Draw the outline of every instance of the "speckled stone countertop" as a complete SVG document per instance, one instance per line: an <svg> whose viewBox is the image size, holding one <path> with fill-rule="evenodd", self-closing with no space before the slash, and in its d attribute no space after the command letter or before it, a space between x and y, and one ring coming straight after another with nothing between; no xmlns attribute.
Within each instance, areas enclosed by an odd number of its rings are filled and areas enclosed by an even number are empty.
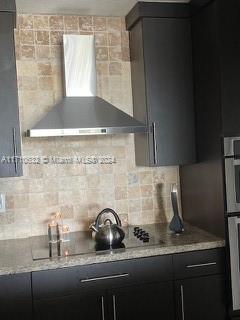
<svg viewBox="0 0 240 320"><path fill-rule="evenodd" d="M33 260L32 242L32 238L26 239L8 240L0 241L0 275L39 271L66 267L99 263L154 256L178 253L190 251L212 249L226 246L224 240L191 225L185 225L185 233L179 236L173 235L169 230L167 224L145 226L148 231L157 230L160 240L159 244L128 248L124 250L115 250L112 252L91 252L72 256L48 259ZM38 240L38 236L34 242L36 246Z"/></svg>

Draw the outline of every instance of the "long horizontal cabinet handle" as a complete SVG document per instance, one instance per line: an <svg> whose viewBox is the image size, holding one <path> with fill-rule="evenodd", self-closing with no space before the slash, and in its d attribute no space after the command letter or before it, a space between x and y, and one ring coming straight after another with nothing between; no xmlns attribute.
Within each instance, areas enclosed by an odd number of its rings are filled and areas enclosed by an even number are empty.
<svg viewBox="0 0 240 320"><path fill-rule="evenodd" d="M185 267L189 268L192 268L203 267L217 265L217 263L216 262L212 262L210 263L196 264L192 265L188 265Z"/></svg>
<svg viewBox="0 0 240 320"><path fill-rule="evenodd" d="M100 277L85 279L80 280L81 283L85 283L99 281L114 279L127 277L131 276L128 273L124 273L126 274L115 275Z"/></svg>

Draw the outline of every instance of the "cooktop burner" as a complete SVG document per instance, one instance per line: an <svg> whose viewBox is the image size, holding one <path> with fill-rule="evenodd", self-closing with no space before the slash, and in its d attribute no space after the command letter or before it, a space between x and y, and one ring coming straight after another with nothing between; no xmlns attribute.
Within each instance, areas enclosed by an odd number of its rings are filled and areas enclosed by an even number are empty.
<svg viewBox="0 0 240 320"><path fill-rule="evenodd" d="M161 234L160 229L158 225L148 225L144 226L132 226L124 228L125 233L125 237L123 241L120 246L114 247L103 247L96 244L92 237L92 233L87 231L85 232L76 232L70 233L69 237L70 241L66 242L61 242L57 243L49 244L48 240L48 236L44 236L34 237L31 238L32 246L32 252L33 260L49 259L49 258L80 255L93 253L100 254L115 253L122 252L130 248L145 247L160 245L163 245L164 243L161 239Z"/></svg>

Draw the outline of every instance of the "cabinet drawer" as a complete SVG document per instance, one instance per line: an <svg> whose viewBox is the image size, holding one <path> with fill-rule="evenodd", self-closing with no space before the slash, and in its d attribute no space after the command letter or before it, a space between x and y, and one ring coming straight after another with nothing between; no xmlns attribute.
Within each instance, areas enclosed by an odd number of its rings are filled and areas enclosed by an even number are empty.
<svg viewBox="0 0 240 320"><path fill-rule="evenodd" d="M181 279L200 276L207 275L224 273L225 269L225 252L223 248L215 249L199 251L176 254L173 256L174 274L175 279Z"/></svg>
<svg viewBox="0 0 240 320"><path fill-rule="evenodd" d="M33 272L32 276L33 294L35 299L65 295L71 294L79 290L83 293L86 293L92 290L101 290L137 283L156 281L165 281L173 279L172 268L172 256L168 255L166 256L162 256L139 259L127 260L108 263L102 263L98 264L67 268L45 271Z"/></svg>

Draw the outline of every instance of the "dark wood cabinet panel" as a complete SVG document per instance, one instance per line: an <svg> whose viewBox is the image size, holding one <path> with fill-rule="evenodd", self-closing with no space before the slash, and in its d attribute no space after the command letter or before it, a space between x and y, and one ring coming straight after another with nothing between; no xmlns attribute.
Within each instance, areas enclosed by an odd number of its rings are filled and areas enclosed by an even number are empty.
<svg viewBox="0 0 240 320"><path fill-rule="evenodd" d="M165 19L143 19L143 26L144 51L145 59L145 69L146 91L149 124L155 123L156 152L157 154L156 165L175 165L195 162L195 140L194 125L193 92L192 65L191 58L192 54L191 45L191 31L189 19L177 19L167 18Z"/></svg>
<svg viewBox="0 0 240 320"><path fill-rule="evenodd" d="M226 306L225 285L225 279L223 275L213 275L210 276L188 279L176 282L175 287L176 300L177 320L211 320L215 319L222 320L227 320Z"/></svg>
<svg viewBox="0 0 240 320"><path fill-rule="evenodd" d="M21 275L0 276L0 318L6 320L32 320L32 307L31 284L31 274L19 274Z"/></svg>
<svg viewBox="0 0 240 320"><path fill-rule="evenodd" d="M224 248L219 249L213 249L200 251L181 253L173 255L174 274L174 278L177 279L191 278L196 277L209 275L214 274L225 274L225 261L226 257Z"/></svg>
<svg viewBox="0 0 240 320"><path fill-rule="evenodd" d="M195 162L195 139L193 95L192 47L191 40L191 20L185 16L178 18L174 17L156 18L150 18L142 17L130 30L130 44L131 58L134 117L140 121L146 123L149 127L151 132L147 135L140 134L135 136L135 143L136 161L137 165L159 166L166 165L175 165L191 163ZM160 11L162 4L159 4ZM172 7L168 3L168 8Z"/></svg>
<svg viewBox="0 0 240 320"><path fill-rule="evenodd" d="M16 7L15 0L1 0L0 5L0 11L3 12L16 12Z"/></svg>
<svg viewBox="0 0 240 320"><path fill-rule="evenodd" d="M164 282L160 283L156 282L155 283L142 285L123 288L114 290L109 293L109 299L110 311L111 319L124 320L134 320L157 319L155 318L163 319L174 320L174 303L173 282Z"/></svg>
<svg viewBox="0 0 240 320"><path fill-rule="evenodd" d="M240 40L239 36L240 22L239 15L240 17L240 4L238 0L221 0L217 2L217 9L219 42L219 53L221 72L221 98L222 110L223 132L224 136L233 135L240 136L240 110L239 106L240 94L239 86L240 78Z"/></svg>
<svg viewBox="0 0 240 320"><path fill-rule="evenodd" d="M193 60L194 68L194 80L196 124L197 165L181 166L180 171L183 216L185 220L194 225L221 236L225 236L224 223L224 184L222 160L222 135L224 134L223 125L223 118L226 119L227 115L222 113L222 94L221 85L223 80L221 66L221 56L219 34L220 36L219 23L219 4L222 0L218 1L213 1L192 17ZM226 0L227 6L233 4L233 0ZM239 120L235 117L236 124ZM229 104L232 98L229 97Z"/></svg>
<svg viewBox="0 0 240 320"><path fill-rule="evenodd" d="M177 319L181 319L181 285L185 291L184 296L186 307L187 319L201 319L193 317L200 307L200 301L204 301L200 315L206 315L206 320L211 318L213 310L209 310L208 301L204 300L206 296L211 295L210 300L217 315L225 311L225 288L224 275L225 271L224 264L224 248L190 252L171 255L143 258L60 269L32 273L32 288L34 304L34 320L51 319L54 315L60 319L83 319L128 320L154 319L158 314L161 319L175 320L177 312ZM217 262L213 265L187 269L186 265ZM224 319L220 317L211 319Z"/></svg>
<svg viewBox="0 0 240 320"><path fill-rule="evenodd" d="M22 165L17 161L17 157L21 156L21 142L19 118L18 99L17 85L16 66L14 38L15 13L4 12L0 12L0 41L2 45L0 47L0 121L0 177L13 177L22 175ZM3 157L13 157L14 161L2 163Z"/></svg>
<svg viewBox="0 0 240 320"><path fill-rule="evenodd" d="M170 255L166 255L164 256L160 256L137 259L126 260L114 262L96 264L76 267L45 271L35 272L32 273L33 293L35 299L51 298L66 295L71 295L85 292L85 293L100 289L105 290L118 286L119 287L139 283L144 283L157 281L165 281L173 279L172 256Z"/></svg>
<svg viewBox="0 0 240 320"><path fill-rule="evenodd" d="M49 320L54 319L65 320L69 319L74 320L78 320L82 319L84 320L103 319L107 316L106 313L106 306L104 298L104 295L80 295L72 295L49 299L43 300L38 300L34 302L34 320Z"/></svg>

